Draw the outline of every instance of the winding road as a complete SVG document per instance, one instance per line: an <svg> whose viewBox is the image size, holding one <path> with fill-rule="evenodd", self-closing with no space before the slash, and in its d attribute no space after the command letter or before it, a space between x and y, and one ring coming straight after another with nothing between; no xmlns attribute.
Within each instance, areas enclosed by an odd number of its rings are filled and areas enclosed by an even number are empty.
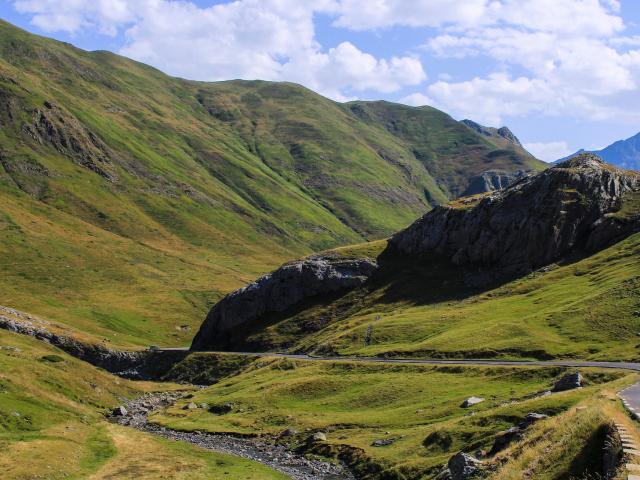
<svg viewBox="0 0 640 480"><path fill-rule="evenodd" d="M206 353L249 356L258 357L271 357L313 361L341 361L371 363L402 364L447 365L492 366L524 366L594 368L607 368L640 371L640 362L587 361L557 360L558 361L518 360L465 359L431 359L409 358L368 357L352 356L319 356L304 354L296 354L272 352L213 351L198 351L198 353ZM160 348L156 351L189 351L188 347L182 348Z"/></svg>
<svg viewBox="0 0 640 480"><path fill-rule="evenodd" d="M343 361L369 363L400 364L445 365L492 366L526 366L549 367L598 368L631 370L640 372L640 362L585 361L558 360L554 361L522 360L459 359L416 359L373 357L335 356L316 356L304 354L275 353L271 352L243 352L207 351L203 353L209 353L250 356L257 357L273 357L309 361ZM618 393L625 405L634 415L640 421L640 381ZM160 348L159 351L188 351L188 348Z"/></svg>

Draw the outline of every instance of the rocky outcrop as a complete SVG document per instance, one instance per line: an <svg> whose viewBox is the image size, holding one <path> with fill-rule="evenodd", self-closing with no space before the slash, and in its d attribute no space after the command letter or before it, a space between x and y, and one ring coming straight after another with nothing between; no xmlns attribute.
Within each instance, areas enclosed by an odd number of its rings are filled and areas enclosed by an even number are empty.
<svg viewBox="0 0 640 480"><path fill-rule="evenodd" d="M378 268L376 262L370 259L345 260L321 256L316 256L286 264L246 286L226 296L212 308L192 343L192 350L203 350L215 346L219 348L228 344L231 336L238 333L238 329L246 329L257 322L266 315L284 311L307 299L336 291L351 289L364 283Z"/></svg>
<svg viewBox="0 0 640 480"><path fill-rule="evenodd" d="M0 307L0 328L17 333L34 337L57 347L73 356L113 373L121 373L131 370L142 362L146 352L129 352L110 349L102 345L84 343L70 336L53 333L46 326L46 322L26 313L5 307Z"/></svg>
<svg viewBox="0 0 640 480"><path fill-rule="evenodd" d="M450 458L445 469L437 475L436 480L465 480L482 476L483 472L483 465L481 461L470 455L463 452L459 452Z"/></svg>
<svg viewBox="0 0 640 480"><path fill-rule="evenodd" d="M567 374L560 378L554 385L552 391L557 392L565 391L575 389L581 387L583 382L583 376L578 372Z"/></svg>
<svg viewBox="0 0 640 480"><path fill-rule="evenodd" d="M468 119L465 119L460 121L462 123L476 132L484 136L491 137L498 136L519 147L522 146L518 138L511 132L509 128L505 126L498 128L488 127L478 124L478 123Z"/></svg>
<svg viewBox="0 0 640 480"><path fill-rule="evenodd" d="M8 307L0 306L0 329L6 330L16 333L33 337L59 348L70 355L98 367L125 378L149 380L162 378L169 370L173 364L183 359L189 353L184 351L153 351L147 350L129 351L112 349L104 345L85 342L72 336L54 332L51 323L29 314Z"/></svg>
<svg viewBox="0 0 640 480"><path fill-rule="evenodd" d="M459 200L449 205L437 207L410 226L392 237L389 244L402 254L414 256L439 255L450 258L453 263L474 270L492 271L500 275L522 274L553 262L576 250L588 252L596 251L640 229L640 216L636 213L632 215L616 215L628 195L640 191L640 174L616 169L592 154L583 154L560 164L537 175L525 178L505 190L493 192L480 197Z"/></svg>
<svg viewBox="0 0 640 480"><path fill-rule="evenodd" d="M89 130L71 114L48 102L44 102L44 108L37 108L33 110L32 123L23 125L24 133L41 144L50 146L63 155L71 159L77 164L94 172L108 180L115 181L117 177L111 161L109 148L98 136Z"/></svg>
<svg viewBox="0 0 640 480"><path fill-rule="evenodd" d="M469 185L462 196L474 195L504 189L515 183L528 175L527 171L521 170L514 172L508 172L496 170L488 170L477 176L471 178Z"/></svg>

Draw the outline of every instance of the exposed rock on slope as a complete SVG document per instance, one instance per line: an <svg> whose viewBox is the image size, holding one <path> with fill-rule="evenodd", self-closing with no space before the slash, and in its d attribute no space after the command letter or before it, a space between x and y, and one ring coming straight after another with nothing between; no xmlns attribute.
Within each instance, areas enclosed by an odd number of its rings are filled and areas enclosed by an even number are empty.
<svg viewBox="0 0 640 480"><path fill-rule="evenodd" d="M515 172L509 172L492 170L488 170L480 175L472 178L468 188L463 194L463 196L475 195L481 193L489 192L506 188L513 184L517 181L527 176L527 172L523 170L519 170Z"/></svg>
<svg viewBox="0 0 640 480"><path fill-rule="evenodd" d="M396 234L389 243L401 253L418 256L433 253L449 257L457 265L499 270L499 274L520 274L555 261L576 249L595 251L639 229L640 221L637 216L627 217L613 214L622 208L624 197L640 191L640 175L607 165L596 155L583 154L536 175L525 179L505 190L490 193L481 197L463 199L451 205L437 207L403 231Z"/></svg>
<svg viewBox="0 0 640 480"><path fill-rule="evenodd" d="M496 129L492 127L486 127L468 119L460 120L465 125L478 133L487 137L500 137L509 142L520 147L522 146L519 140L511 131L508 127L504 126Z"/></svg>
<svg viewBox="0 0 640 480"><path fill-rule="evenodd" d="M327 293L353 288L365 282L377 270L377 264L371 259L339 260L326 257L313 257L286 264L273 272L262 277L256 281L228 295L213 307L193 341L192 349L198 350L213 346L226 346L232 335L237 334L239 330L249 327L263 316L270 313L281 312L308 298Z"/></svg>

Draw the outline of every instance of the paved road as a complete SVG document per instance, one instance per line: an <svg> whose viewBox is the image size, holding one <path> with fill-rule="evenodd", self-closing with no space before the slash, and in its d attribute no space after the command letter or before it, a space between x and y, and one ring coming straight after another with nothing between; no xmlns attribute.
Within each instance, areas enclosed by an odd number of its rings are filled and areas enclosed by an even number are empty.
<svg viewBox="0 0 640 480"><path fill-rule="evenodd" d="M632 385L619 392L619 395L626 407L633 415L636 419L640 420L640 382Z"/></svg>
<svg viewBox="0 0 640 480"><path fill-rule="evenodd" d="M230 354L260 357L275 357L314 361L347 361L367 363L406 364L449 365L494 366L557 366L583 368L589 367L621 369L640 371L640 363L632 362L614 362L580 361L560 360L556 361L500 360L470 359L449 360L425 359L388 358L372 357L330 356L317 356L302 354L274 353L270 352L243 352L209 351L208 353ZM160 351L187 351L189 348L161 348ZM640 387L638 393L640 402ZM640 413L640 403L638 409Z"/></svg>

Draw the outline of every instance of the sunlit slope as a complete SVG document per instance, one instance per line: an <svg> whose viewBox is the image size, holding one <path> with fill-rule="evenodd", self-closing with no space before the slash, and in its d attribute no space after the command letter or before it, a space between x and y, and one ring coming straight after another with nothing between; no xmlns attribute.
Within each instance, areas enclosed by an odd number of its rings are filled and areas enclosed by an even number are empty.
<svg viewBox="0 0 640 480"><path fill-rule="evenodd" d="M312 301L295 312L289 312L247 338L247 343L258 348L289 349L341 354L446 357L574 358L608 360L635 360L639 359L637 334L640 328L640 235L637 234L592 256L576 262L546 267L523 278L490 289L475 289L465 286L463 270L440 258L427 258L417 261L384 255L379 258L383 270L376 280L337 299ZM374 256L384 250L384 241L335 250L348 257ZM328 319L328 326L316 331L310 327Z"/></svg>
<svg viewBox="0 0 640 480"><path fill-rule="evenodd" d="M3 479L45 478L50 479L164 478L187 479L227 478L234 479L258 478L281 479L285 477L259 464L237 458L205 451L189 445L164 440L128 428L110 424L103 415L120 403L123 396L139 396L148 390L177 388L177 385L131 382L115 377L67 355L61 351L32 338L0 331L0 467Z"/></svg>
<svg viewBox="0 0 640 480"><path fill-rule="evenodd" d="M110 330L125 341L187 343L192 334L180 326L197 325L216 298L285 260L322 249L382 237L406 225L437 202L445 202L451 194L444 179L416 156L413 140L393 133L376 119L365 119L353 112L353 106L335 103L299 86L266 82L201 83L172 78L150 67L107 52L86 52L56 41L34 36L3 22L0 26L0 214L5 237L0 249L2 303L76 325L102 336ZM404 116L428 115L429 138L439 139L433 161L454 164L462 151L476 156L479 167L491 166L494 146L465 128L451 132L452 119L440 111L397 107ZM539 163L524 154L512 161L511 169L538 168Z"/></svg>
<svg viewBox="0 0 640 480"><path fill-rule="evenodd" d="M297 433L279 439L299 451L307 451L337 457L349 465L359 478L370 480L432 479L436 477L451 456L457 452L490 451L496 433L516 425L528 412L538 412L556 416L549 420L543 436L558 442L566 433L557 426L569 423L573 426L582 423L579 416L568 414L576 403L588 398L601 398L601 390L608 387L613 391L632 381L635 376L617 372L585 371L586 388L540 397L564 371L559 368L492 368L486 367L362 364L344 361L321 362L263 358L240 374L197 392L191 401L220 405L230 403L233 411L223 414L213 414L201 409L184 411L185 400L165 411L153 414L152 421L181 430L278 435L289 428ZM565 471L565 478L581 473L573 460L581 454L591 434L604 420L600 412L597 420L585 427L589 430L583 434L574 429L572 442L562 444L563 456L551 466L543 464L535 468L540 474L546 470ZM472 394L486 400L468 409L461 407L461 403ZM326 442L308 442L307 438L316 431L326 432ZM385 440L389 443L382 446L374 442ZM600 383L619 379L608 386ZM527 431L529 435L536 439L534 431ZM558 453L553 446L547 452Z"/></svg>

